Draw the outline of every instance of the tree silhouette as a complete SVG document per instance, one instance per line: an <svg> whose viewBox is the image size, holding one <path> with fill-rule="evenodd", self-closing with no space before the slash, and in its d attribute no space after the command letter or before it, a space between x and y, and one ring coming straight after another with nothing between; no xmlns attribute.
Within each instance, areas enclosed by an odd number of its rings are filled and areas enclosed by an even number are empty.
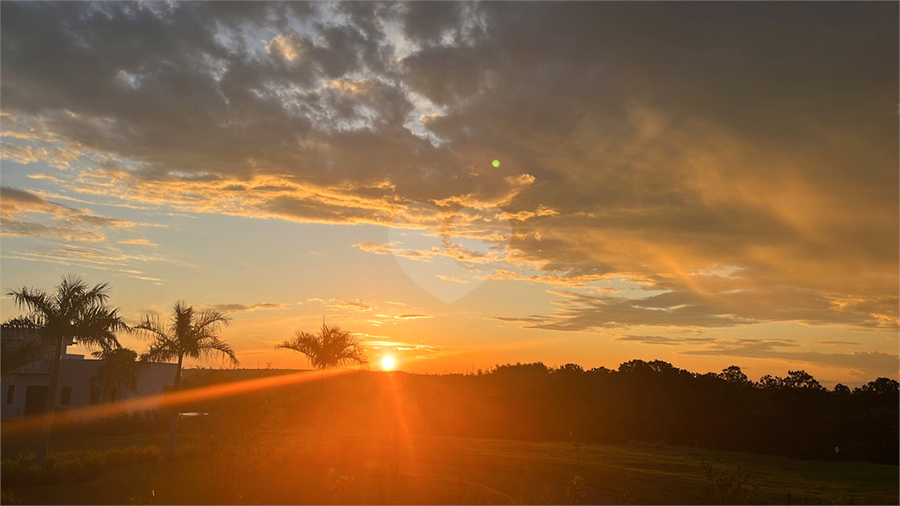
<svg viewBox="0 0 900 506"><path fill-rule="evenodd" d="M579 374L584 373L583 367L577 364L572 363L568 363L558 367L558 368L553 371L554 374Z"/></svg>
<svg viewBox="0 0 900 506"><path fill-rule="evenodd" d="M774 390L786 388L785 379L780 377L767 374L760 378L758 386L763 389Z"/></svg>
<svg viewBox="0 0 900 506"><path fill-rule="evenodd" d="M724 369L717 377L735 385L744 386L749 386L753 384L746 375L742 371L740 367L733 365Z"/></svg>
<svg viewBox="0 0 900 506"><path fill-rule="evenodd" d="M873 381L861 386L854 390L855 393L864 394L887 395L897 396L900 389L900 384L897 380L881 377Z"/></svg>
<svg viewBox="0 0 900 506"><path fill-rule="evenodd" d="M146 316L134 329L153 339L148 351L142 356L142 360L157 362L166 362L177 358L177 367L174 388L175 392L180 389L182 377L184 356L192 358L207 357L220 352L235 366L240 364L231 346L218 338L221 328L230 324L230 320L223 312L210 310L197 313L192 306L187 306L184 301L178 301L174 305L168 325L164 325L159 317ZM178 410L173 407L170 417L170 435L164 458L170 458L175 452L177 433Z"/></svg>
<svg viewBox="0 0 900 506"><path fill-rule="evenodd" d="M841 383L837 383L833 388L833 392L840 395L849 395L851 392L850 388L846 386Z"/></svg>
<svg viewBox="0 0 900 506"><path fill-rule="evenodd" d="M2 324L0 334L0 375L3 379L7 379L15 375L18 370L25 365L38 360L47 360L51 358L54 347L53 343L45 338L43 334L26 319L20 318L14 318Z"/></svg>
<svg viewBox="0 0 900 506"><path fill-rule="evenodd" d="M132 392L136 392L139 374L142 364L137 361L138 354L133 350L125 348L95 352L91 354L103 361L94 379L100 383L102 392L101 400L109 399L118 387L124 387Z"/></svg>
<svg viewBox="0 0 900 506"><path fill-rule="evenodd" d="M792 371L788 370L788 376L784 380L785 386L789 388L812 390L822 391L826 389L810 374L803 370Z"/></svg>
<svg viewBox="0 0 900 506"><path fill-rule="evenodd" d="M8 292L18 306L29 311L28 315L12 320L8 323L33 329L42 335L42 339L56 347L50 365L50 379L41 434L36 461L41 466L46 465L54 410L58 392L60 361L66 345L76 343L89 347L99 347L105 351L120 347L115 332L128 329L118 314L118 309L107 305L109 285L101 282L90 289L79 277L71 275L64 277L53 293L26 287Z"/></svg>
<svg viewBox="0 0 900 506"><path fill-rule="evenodd" d="M361 345L361 339L335 326L329 328L324 322L318 334L297 331L294 339L282 342L275 349L288 349L304 354L312 366L318 369L322 369L352 365L364 365L368 364L365 353Z"/></svg>

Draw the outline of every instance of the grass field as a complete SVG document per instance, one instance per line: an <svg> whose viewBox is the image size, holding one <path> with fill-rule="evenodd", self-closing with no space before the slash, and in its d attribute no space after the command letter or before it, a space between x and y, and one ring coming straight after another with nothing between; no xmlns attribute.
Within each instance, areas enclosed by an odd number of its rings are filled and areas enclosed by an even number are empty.
<svg viewBox="0 0 900 506"><path fill-rule="evenodd" d="M61 436L54 439L56 466L49 476L30 464L33 440L4 438L2 452L3 504L320 504L324 503L441 504L479 503L510 504L697 504L701 503L802 504L898 504L898 467L858 462L804 460L654 444L590 445L435 437L345 435L270 431L255 439L236 434L227 441L187 429L175 462L159 463L163 434L112 437Z"/></svg>

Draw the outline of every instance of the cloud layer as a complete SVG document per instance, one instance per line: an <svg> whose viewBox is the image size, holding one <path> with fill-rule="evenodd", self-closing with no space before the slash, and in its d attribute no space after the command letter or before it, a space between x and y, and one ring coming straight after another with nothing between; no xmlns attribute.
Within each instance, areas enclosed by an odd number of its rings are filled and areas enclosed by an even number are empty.
<svg viewBox="0 0 900 506"><path fill-rule="evenodd" d="M81 195L200 212L330 223L425 226L403 210L413 202L428 202L448 211L491 205L503 209L512 223L512 239L496 277L566 289L552 314L500 317L526 326L560 330L591 330L625 326L718 327L782 321L898 330L898 165L896 4L784 4L448 3L3 3L0 58L4 160L21 164L48 162L55 172L40 175ZM28 190L3 188L3 233L100 242L105 228L135 224L52 203ZM592 293L591 286L616 278L630 280L651 293L642 297ZM360 244L362 250L382 254L386 245Z"/></svg>

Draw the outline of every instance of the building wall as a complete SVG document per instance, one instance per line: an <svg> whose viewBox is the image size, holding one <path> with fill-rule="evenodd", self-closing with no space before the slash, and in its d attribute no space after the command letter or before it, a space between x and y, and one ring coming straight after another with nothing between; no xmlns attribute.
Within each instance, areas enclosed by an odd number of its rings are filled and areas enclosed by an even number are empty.
<svg viewBox="0 0 900 506"><path fill-rule="evenodd" d="M2 399L0 399L0 411L2 411L2 418L19 418L24 416L25 412L25 403L28 386L47 386L49 383L49 376L45 374L20 374L8 380L3 380L0 383L0 392L2 392ZM14 388L12 399L9 399L8 392L11 384Z"/></svg>
<svg viewBox="0 0 900 506"><path fill-rule="evenodd" d="M154 403L152 408L143 408L142 411L154 410L160 408L163 400L163 395L165 390L174 386L175 378L177 370L177 364L161 363L146 363L145 368L138 377L137 392L133 393L123 388L120 398L150 397L155 399Z"/></svg>
<svg viewBox="0 0 900 506"><path fill-rule="evenodd" d="M67 414L74 420L78 418L78 408L91 405L91 390L102 385L95 379L103 362L99 360L80 360L75 359L61 361L59 385L55 404L57 409L68 410ZM151 411L160 407L165 388L174 385L177 364L143 363L143 367L138 376L137 391L133 392L124 387L117 388L115 392L115 400L120 401L141 397L148 397L151 401L149 405L141 407L141 411ZM37 373L27 372L0 382L0 408L2 408L2 418L22 418L25 414L26 398L28 386L49 386L49 373ZM68 387L71 391L68 404L63 404L64 389ZM14 387L14 392L10 403L7 395L10 384ZM122 408L122 414L132 414L137 410ZM110 400L101 398L99 402L107 402Z"/></svg>

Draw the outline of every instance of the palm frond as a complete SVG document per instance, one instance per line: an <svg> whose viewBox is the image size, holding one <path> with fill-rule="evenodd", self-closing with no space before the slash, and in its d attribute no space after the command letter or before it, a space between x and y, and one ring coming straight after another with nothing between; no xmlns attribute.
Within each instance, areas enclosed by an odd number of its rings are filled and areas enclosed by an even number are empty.
<svg viewBox="0 0 900 506"><path fill-rule="evenodd" d="M222 327L230 325L230 319L220 311L208 310L197 315L196 320L193 325L194 328L197 333L205 335L218 333Z"/></svg>
<svg viewBox="0 0 900 506"><path fill-rule="evenodd" d="M230 320L224 313L217 311L206 311L198 313L183 301L177 301L173 307L168 325L164 325L159 318L144 317L134 329L142 335L153 339L149 351L142 356L142 360L157 361L164 361L186 356L193 358L207 357L216 353L222 353L233 365L238 365L239 361L230 345L219 339L217 335L221 327L229 325Z"/></svg>
<svg viewBox="0 0 900 506"><path fill-rule="evenodd" d="M6 293L12 297L17 307L30 311L32 316L36 316L49 315L55 313L52 299L47 293L41 290L24 287L19 290L11 290Z"/></svg>
<svg viewBox="0 0 900 506"><path fill-rule="evenodd" d="M167 332L163 329L161 321L158 317L152 317L149 315L145 315L138 324L131 328L140 336L153 338L167 336Z"/></svg>
<svg viewBox="0 0 900 506"><path fill-rule="evenodd" d="M53 293L26 287L8 292L18 306L29 311L28 315L20 318L27 319L33 327L41 330L48 339L57 340L70 338L88 346L119 347L115 332L128 329L118 314L119 310L105 305L110 287L104 282L89 288L78 276L70 275L64 277Z"/></svg>
<svg viewBox="0 0 900 506"><path fill-rule="evenodd" d="M223 354L233 366L239 366L240 363L236 356L232 347L223 341L222 341L216 337L212 337L204 340L200 348L203 355L208 357L217 352Z"/></svg>
<svg viewBox="0 0 900 506"><path fill-rule="evenodd" d="M275 349L289 349L305 355L313 367L321 369L354 365L364 365L368 364L364 350L361 345L361 339L335 326L329 327L323 323L322 328L318 334L312 334L300 331L296 331L294 339L277 344Z"/></svg>
<svg viewBox="0 0 900 506"><path fill-rule="evenodd" d="M129 331L128 327L118 314L118 308L111 308L107 306L92 306L81 311L81 315L73 326L71 337L76 338L80 343L90 347L98 346L106 350L122 348L116 337L116 331Z"/></svg>

